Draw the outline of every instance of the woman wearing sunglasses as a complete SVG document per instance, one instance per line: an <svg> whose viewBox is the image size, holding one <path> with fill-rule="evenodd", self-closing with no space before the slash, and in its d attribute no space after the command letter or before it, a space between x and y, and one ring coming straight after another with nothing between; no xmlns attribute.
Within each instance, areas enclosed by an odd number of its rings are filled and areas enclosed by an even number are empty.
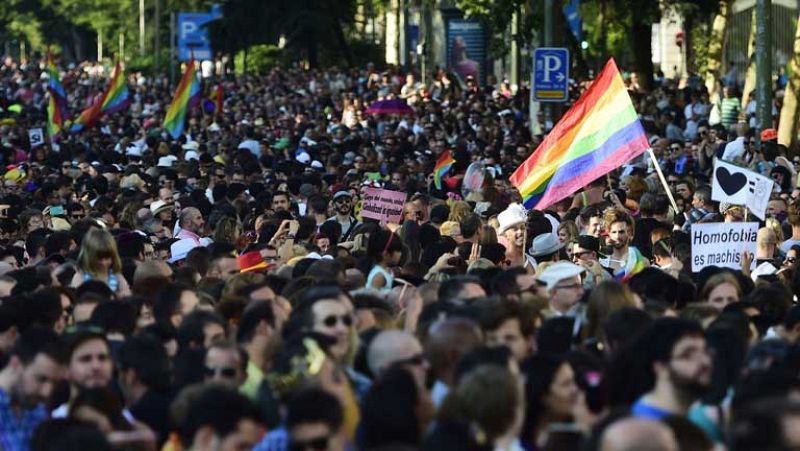
<svg viewBox="0 0 800 451"><path fill-rule="evenodd" d="M72 280L72 286L76 288L87 281L98 280L104 283L119 297L129 296L131 292L128 284L121 272L121 262L114 237L108 232L102 229L91 227L83 239L78 257L78 270Z"/></svg>

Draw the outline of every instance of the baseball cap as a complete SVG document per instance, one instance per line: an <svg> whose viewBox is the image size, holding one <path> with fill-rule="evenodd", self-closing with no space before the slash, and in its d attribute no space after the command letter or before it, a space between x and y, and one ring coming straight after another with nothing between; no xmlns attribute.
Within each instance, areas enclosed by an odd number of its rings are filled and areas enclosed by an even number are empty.
<svg viewBox="0 0 800 451"><path fill-rule="evenodd" d="M297 154L295 158L297 162L304 164L309 164L311 160L310 156L309 154L305 152L300 152L302 153Z"/></svg>
<svg viewBox="0 0 800 451"><path fill-rule="evenodd" d="M352 194L350 191L346 190L340 190L335 193L333 197L333 201L339 198L344 197L352 198Z"/></svg>

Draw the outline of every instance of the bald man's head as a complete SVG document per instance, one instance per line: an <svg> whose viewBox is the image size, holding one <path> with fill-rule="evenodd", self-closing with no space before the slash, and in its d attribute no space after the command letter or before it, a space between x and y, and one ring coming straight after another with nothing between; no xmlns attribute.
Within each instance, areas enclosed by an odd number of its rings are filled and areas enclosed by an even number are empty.
<svg viewBox="0 0 800 451"><path fill-rule="evenodd" d="M607 428L602 437L600 451L678 451L678 443L672 431L665 425L657 421L634 418L626 418L616 422Z"/></svg>
<svg viewBox="0 0 800 451"><path fill-rule="evenodd" d="M474 322L464 318L451 318L432 324L425 346L427 356L435 375L446 383L451 383L457 363L462 356L483 342L482 334L478 325Z"/></svg>
<svg viewBox="0 0 800 451"><path fill-rule="evenodd" d="M396 330L386 330L379 333L370 344L367 353L367 359L369 368L373 375L378 376L394 363L406 360L422 354L422 348L417 338L407 332Z"/></svg>
<svg viewBox="0 0 800 451"><path fill-rule="evenodd" d="M134 285L144 280L157 277L168 279L172 277L173 273L172 269L166 262L158 260L151 261L146 261L139 264L134 273Z"/></svg>

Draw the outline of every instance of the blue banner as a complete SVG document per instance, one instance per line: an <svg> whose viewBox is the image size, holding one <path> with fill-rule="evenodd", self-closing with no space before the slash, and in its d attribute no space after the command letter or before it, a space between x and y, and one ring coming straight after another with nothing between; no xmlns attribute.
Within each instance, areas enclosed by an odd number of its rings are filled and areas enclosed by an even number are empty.
<svg viewBox="0 0 800 451"><path fill-rule="evenodd" d="M484 26L477 21L454 19L447 22L447 52L448 68L464 81L470 76L475 78L479 85L484 84L486 77L486 42Z"/></svg>
<svg viewBox="0 0 800 451"><path fill-rule="evenodd" d="M570 0L563 5L563 12L571 31L579 45L580 45L583 40L582 19L580 9L580 0Z"/></svg>

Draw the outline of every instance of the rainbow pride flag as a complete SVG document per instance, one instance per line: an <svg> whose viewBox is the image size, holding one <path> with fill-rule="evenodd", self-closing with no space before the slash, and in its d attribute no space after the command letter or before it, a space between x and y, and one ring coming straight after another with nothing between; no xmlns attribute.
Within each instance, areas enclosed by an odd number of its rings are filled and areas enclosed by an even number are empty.
<svg viewBox="0 0 800 451"><path fill-rule="evenodd" d="M60 81L60 74L54 62L52 55L48 53L47 62L47 69L49 80L47 90L49 97L47 109L47 132L50 137L56 136L63 128L67 112L67 97L64 89Z"/></svg>
<svg viewBox="0 0 800 451"><path fill-rule="evenodd" d="M100 106L100 112L104 115L111 114L125 110L130 104L130 96L123 70L119 62L117 62L115 67L114 74L102 99Z"/></svg>
<svg viewBox="0 0 800 451"><path fill-rule="evenodd" d="M103 95L91 106L83 111L80 115L73 123L70 128L71 133L79 132L85 128L92 127L102 115L111 114L121 111L128 107L130 103L130 97L123 71L119 62L117 62L114 72L106 90Z"/></svg>
<svg viewBox="0 0 800 451"><path fill-rule="evenodd" d="M168 109L165 116L163 126L169 133L173 139L177 139L183 132L186 118L188 111L198 103L202 94L199 80L196 75L196 69L193 57L188 63L185 71L175 92L173 100Z"/></svg>
<svg viewBox="0 0 800 451"><path fill-rule="evenodd" d="M630 245L628 252L628 257L625 265L616 270L613 275L615 280L625 283L629 281L631 277L637 274L649 266L649 262L636 247Z"/></svg>
<svg viewBox="0 0 800 451"><path fill-rule="evenodd" d="M450 150L445 150L440 156L437 161L433 171L434 177L434 183L437 190L442 190L442 178L449 170L455 161L451 154Z"/></svg>
<svg viewBox="0 0 800 451"><path fill-rule="evenodd" d="M649 146L646 136L614 60L610 59L595 81L562 118L529 158L511 175L510 181L521 193L525 207L542 210L575 193L592 181L619 167L626 162L642 154Z"/></svg>

